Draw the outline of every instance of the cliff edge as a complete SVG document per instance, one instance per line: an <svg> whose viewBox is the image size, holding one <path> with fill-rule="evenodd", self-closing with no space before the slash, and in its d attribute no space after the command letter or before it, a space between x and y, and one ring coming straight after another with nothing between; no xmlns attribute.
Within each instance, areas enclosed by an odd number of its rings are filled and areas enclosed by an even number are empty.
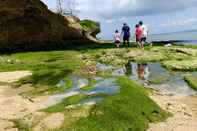
<svg viewBox="0 0 197 131"><path fill-rule="evenodd" d="M67 16L65 17L55 13L51 12L45 4L39 0L0 0L0 51L15 51L36 50L40 50L48 48L54 49L53 48L68 46L66 45L71 44L81 44L85 43L100 42L96 38L96 34L100 33L100 24L95 22L94 27L88 28L88 29L84 27L84 21L80 21L77 17L71 16Z"/></svg>

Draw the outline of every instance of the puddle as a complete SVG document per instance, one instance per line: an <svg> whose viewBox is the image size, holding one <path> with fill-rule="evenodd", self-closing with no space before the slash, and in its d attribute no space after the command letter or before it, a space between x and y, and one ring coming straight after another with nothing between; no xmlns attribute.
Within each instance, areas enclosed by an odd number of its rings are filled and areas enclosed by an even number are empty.
<svg viewBox="0 0 197 131"><path fill-rule="evenodd" d="M101 77L95 77L94 80L99 81L103 80L103 78Z"/></svg>
<svg viewBox="0 0 197 131"><path fill-rule="evenodd" d="M114 76L124 76L126 73L126 68L123 68L115 70L112 74Z"/></svg>
<svg viewBox="0 0 197 131"><path fill-rule="evenodd" d="M98 82L93 86L92 90L86 91L85 92L82 88L88 85L89 85L90 81L87 79L75 76L72 77L72 81L73 85L72 88L68 90L63 93L50 96L46 101L41 104L41 109L46 108L50 106L54 105L62 101L63 99L80 94L88 95L101 94L112 95L118 92L119 91L119 87L116 83L116 78L102 79L104 78L99 77L93 78ZM94 97L92 98L86 99L80 102L77 106L88 105L93 105L99 102L105 98L101 97ZM61 86L59 87L65 86L66 82L66 81L63 80L58 83L58 86Z"/></svg>
<svg viewBox="0 0 197 131"><path fill-rule="evenodd" d="M105 71L112 70L113 67L112 66L108 66L105 64L99 63L99 61L96 65L97 70L101 71Z"/></svg>
<svg viewBox="0 0 197 131"><path fill-rule="evenodd" d="M78 82L78 87L81 88L82 88L89 85L89 80L84 78L83 79L79 79Z"/></svg>
<svg viewBox="0 0 197 131"><path fill-rule="evenodd" d="M66 81L64 80L60 80L58 84L56 86L60 88L60 87L64 87L66 85Z"/></svg>
<svg viewBox="0 0 197 131"><path fill-rule="evenodd" d="M43 109L54 105L61 102L63 99L68 98L72 96L78 95L80 92L76 91L70 91L69 93L65 93L53 95L51 96L45 101L40 104L40 106L41 104L40 109Z"/></svg>
<svg viewBox="0 0 197 131"><path fill-rule="evenodd" d="M90 85L94 87L90 90L86 91L82 89L83 87L87 86L91 83L89 79L84 78L75 76L71 76L72 84L72 88L68 90L61 94L57 94L50 97L50 99L46 101L44 105L46 106L50 106L58 103L62 100L69 97L79 94L92 95L97 94L101 94L112 95L118 93L119 89L119 87L116 82L116 78L119 76L123 76L126 75L130 77L130 79L134 80L149 87L169 92L170 94L188 96L196 94L196 91L189 87L189 85L184 81L183 76L188 73L184 72L170 72L163 67L162 67L160 63L148 63L142 64L131 62L127 63L124 68L117 69L115 70L112 66L108 66L104 64L98 63L97 64L97 70L104 71L113 71L112 76L111 78L107 78L105 79L101 77L97 77L93 78L96 82L96 84L92 85ZM76 104L80 106L83 105L93 105L103 100L105 98L101 97L96 97L98 98L93 97L88 99L82 100L80 103ZM58 83L58 87L65 86L67 81L63 80ZM197 77L197 72L195 72L189 74L192 74Z"/></svg>
<svg viewBox="0 0 197 131"><path fill-rule="evenodd" d="M81 91L82 93L90 95L95 94L102 93L110 95L117 93L119 89L119 87L116 83L115 81L117 80L114 78L108 78L110 79L105 79L99 82L93 86L94 88L92 90L88 91Z"/></svg>
<svg viewBox="0 0 197 131"><path fill-rule="evenodd" d="M195 92L191 87L190 89L189 85L184 81L183 76L187 73L181 72L170 72L166 69L163 67L162 67L160 63L150 63L142 64L131 62L130 63L130 64L125 66L126 69L125 74L129 75L131 79L139 82L145 85L156 89L165 90L175 95L182 95L187 96L191 95L196 94L196 90ZM150 81L154 81L155 80L160 82L157 84L151 84ZM197 73L196 72L192 73L197 75Z"/></svg>

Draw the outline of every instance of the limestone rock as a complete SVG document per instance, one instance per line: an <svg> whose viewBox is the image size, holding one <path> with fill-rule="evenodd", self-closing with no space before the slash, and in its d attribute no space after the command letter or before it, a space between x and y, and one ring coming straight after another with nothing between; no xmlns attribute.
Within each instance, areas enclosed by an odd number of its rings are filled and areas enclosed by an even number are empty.
<svg viewBox="0 0 197 131"><path fill-rule="evenodd" d="M49 129L47 130L51 130L55 129L60 128L63 123L65 118L63 114L61 113L54 113L56 114L52 114L51 116L46 117L43 121L33 128L33 131L41 131L45 130Z"/></svg>
<svg viewBox="0 0 197 131"><path fill-rule="evenodd" d="M0 130L3 131L18 131L18 129L16 128L14 128L14 123L10 121L6 120L1 120L0 118Z"/></svg>

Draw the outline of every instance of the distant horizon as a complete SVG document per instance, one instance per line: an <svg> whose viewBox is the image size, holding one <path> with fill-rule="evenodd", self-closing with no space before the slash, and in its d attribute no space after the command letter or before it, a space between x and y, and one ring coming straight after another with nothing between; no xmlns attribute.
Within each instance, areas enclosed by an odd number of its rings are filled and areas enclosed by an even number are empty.
<svg viewBox="0 0 197 131"><path fill-rule="evenodd" d="M176 32L163 33L157 34L150 34L148 38L148 41L177 41L178 43L178 41L182 42L180 41L184 42L186 41L192 44L196 44L197 42L197 29L192 29L194 30L187 30ZM101 38L100 39L109 41L113 41L113 38L109 38L105 39ZM132 35L131 40L135 41L134 35L133 37Z"/></svg>
<svg viewBox="0 0 197 131"><path fill-rule="evenodd" d="M183 30L172 32L163 32L156 34L149 34L152 35L160 35L169 34L178 33L191 32L197 32L197 29L190 29L188 30Z"/></svg>

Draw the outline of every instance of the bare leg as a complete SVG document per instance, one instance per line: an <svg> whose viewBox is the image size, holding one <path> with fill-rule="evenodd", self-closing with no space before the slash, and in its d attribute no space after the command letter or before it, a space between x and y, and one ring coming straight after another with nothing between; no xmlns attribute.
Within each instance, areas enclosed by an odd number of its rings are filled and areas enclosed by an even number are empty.
<svg viewBox="0 0 197 131"><path fill-rule="evenodd" d="M117 46L118 49L120 47L120 43L118 43Z"/></svg>
<svg viewBox="0 0 197 131"><path fill-rule="evenodd" d="M141 42L141 48L144 49L144 42Z"/></svg>
<svg viewBox="0 0 197 131"><path fill-rule="evenodd" d="M126 44L126 41L124 39L123 41L123 46L127 45Z"/></svg>
<svg viewBox="0 0 197 131"><path fill-rule="evenodd" d="M137 47L141 48L141 45L139 41L135 42L137 43Z"/></svg>

